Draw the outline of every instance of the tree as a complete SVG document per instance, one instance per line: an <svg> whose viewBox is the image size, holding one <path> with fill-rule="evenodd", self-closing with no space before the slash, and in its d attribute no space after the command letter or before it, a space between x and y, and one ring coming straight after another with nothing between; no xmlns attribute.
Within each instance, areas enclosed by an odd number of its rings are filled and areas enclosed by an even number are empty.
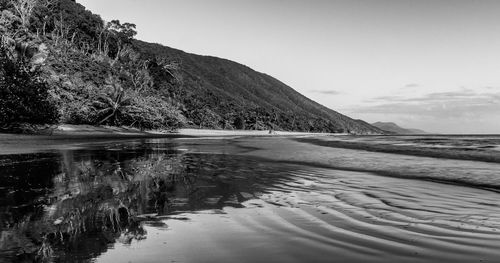
<svg viewBox="0 0 500 263"><path fill-rule="evenodd" d="M132 104L132 99L125 91L121 86L119 80L112 78L107 79L112 92L101 94L93 104L94 107L97 111L98 118L100 118L99 125L106 123L110 123L114 125L120 125L121 119L126 118L135 108Z"/></svg>
<svg viewBox="0 0 500 263"><path fill-rule="evenodd" d="M22 25L24 29L28 29L30 21L33 11L37 5L38 4L38 0L14 0L13 2L12 0L13 7L16 12L18 15L21 21L21 25Z"/></svg>
<svg viewBox="0 0 500 263"><path fill-rule="evenodd" d="M141 61L139 60L132 64L133 67L126 71L126 73L129 77L135 90L139 92L146 90L153 86L153 78L150 76L149 71L147 66L148 62L149 61Z"/></svg>
<svg viewBox="0 0 500 263"><path fill-rule="evenodd" d="M130 43L130 41L137 33L136 29L136 25L131 23L125 23L121 24L119 20L112 20L112 21L108 23L108 27L111 32L115 33L116 36L120 39L122 43Z"/></svg>
<svg viewBox="0 0 500 263"><path fill-rule="evenodd" d="M155 60L157 64L161 67L161 69L174 79L179 82L181 81L178 72L180 68L180 63L177 61L170 61L163 57L161 57L157 56Z"/></svg>
<svg viewBox="0 0 500 263"><path fill-rule="evenodd" d="M125 23L121 24L119 20L113 20L107 24L107 28L111 33L114 37L115 43L115 55L116 61L120 56L123 50L125 45L130 44L132 39L137 33L136 29L136 25L131 23Z"/></svg>
<svg viewBox="0 0 500 263"><path fill-rule="evenodd" d="M241 116L237 116L234 121L233 124L235 128L240 130L245 129L245 124L244 120Z"/></svg>
<svg viewBox="0 0 500 263"><path fill-rule="evenodd" d="M85 7L72 0L55 0L56 3L50 8L49 12L41 12L38 16L41 20L47 21L47 32L51 32L61 37L69 39L75 37L77 42L81 44L85 43L95 48L99 35L104 23L102 19L97 15L85 9Z"/></svg>
<svg viewBox="0 0 500 263"><path fill-rule="evenodd" d="M0 124L5 128L14 123L30 123L35 124L54 123L59 119L59 114L54 102L50 100L49 89L47 84L43 81L37 68L33 68L24 58L14 58L5 46L0 45Z"/></svg>
<svg viewBox="0 0 500 263"><path fill-rule="evenodd" d="M152 87L154 83L153 78L150 74L148 65L150 61L141 59L139 54L129 47L127 47L122 53L122 58L120 59L121 65L121 70L123 75L127 76L131 83L135 91L140 92L145 91Z"/></svg>

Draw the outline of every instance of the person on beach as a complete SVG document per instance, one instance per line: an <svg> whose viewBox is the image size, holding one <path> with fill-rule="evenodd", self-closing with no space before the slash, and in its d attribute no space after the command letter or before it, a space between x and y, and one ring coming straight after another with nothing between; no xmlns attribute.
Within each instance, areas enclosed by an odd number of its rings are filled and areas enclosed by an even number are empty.
<svg viewBox="0 0 500 263"><path fill-rule="evenodd" d="M276 131L275 133L274 128L272 124L270 123L268 123L269 130L269 134L276 134Z"/></svg>

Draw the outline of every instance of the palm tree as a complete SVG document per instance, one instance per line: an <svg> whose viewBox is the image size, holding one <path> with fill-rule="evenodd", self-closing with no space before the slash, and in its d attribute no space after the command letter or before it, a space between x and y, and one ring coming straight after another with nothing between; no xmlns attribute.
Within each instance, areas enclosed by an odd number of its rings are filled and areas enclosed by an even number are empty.
<svg viewBox="0 0 500 263"><path fill-rule="evenodd" d="M102 94L94 101L93 105L97 110L97 115L103 118L97 123L100 125L110 120L115 125L119 125L119 118L131 113L138 108L132 105L132 99L125 91L121 86L120 81L114 78L110 78L108 81L112 89L112 92Z"/></svg>

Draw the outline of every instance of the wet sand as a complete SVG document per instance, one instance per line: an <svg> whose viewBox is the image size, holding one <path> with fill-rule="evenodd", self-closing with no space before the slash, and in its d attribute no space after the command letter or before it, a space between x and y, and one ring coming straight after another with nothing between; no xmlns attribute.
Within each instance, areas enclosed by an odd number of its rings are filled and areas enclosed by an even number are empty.
<svg viewBox="0 0 500 263"><path fill-rule="evenodd" d="M450 136L436 135L427 135L425 136L344 136L324 138L302 138L297 140L307 143L312 143L321 146L369 151L378 152L429 157L452 159L491 162L500 163L500 137L495 135L487 136L483 139L482 144L475 145L474 137L471 139L465 139L471 136L461 135ZM452 142L459 141L458 145Z"/></svg>
<svg viewBox="0 0 500 263"><path fill-rule="evenodd" d="M12 220L32 219L22 225L44 226L45 231L65 231L62 244L58 235L51 244L59 261L130 262L404 262L496 262L500 256L500 210L498 189L500 164L487 162L427 157L330 147L298 140L294 137L255 137L237 136L224 138L159 138L83 144L74 149L64 147L41 154L33 159L0 164L3 175L0 218L11 220L1 228L3 237L20 233L21 229L13 227ZM0 254L16 250L14 243L5 238L0 243ZM110 224L108 210L119 216L125 211L131 218ZM75 210L84 220L75 221ZM77 249L61 251L63 247L79 247Z"/></svg>
<svg viewBox="0 0 500 263"><path fill-rule="evenodd" d="M216 171L217 176L231 182L241 176L257 175L256 181L251 180L249 184L239 184L222 209L182 213L175 215L185 220L162 220L168 227L160 229L153 227L147 228L155 238L127 246L118 244L109 253L98 258L96 262L112 262L120 258L140 262L145 259L142 254L155 255L151 258L171 258L183 262L199 262L202 257L204 262L333 262L494 262L500 255L500 207L497 201L498 193L487 189L477 188L464 182L462 186L449 181L438 182L427 180L435 176L442 176L451 180L473 174L479 176L468 179L472 182L476 180L496 184L500 183L495 173L500 167L496 164L375 153L315 146L284 138L277 139L265 138L259 139L242 138L231 141L236 145L248 150L232 153L241 156L256 158L273 162L264 164L260 173L252 164ZM209 152L211 147L205 144L196 150L202 152ZM247 201L237 199L237 192L250 197ZM255 184L262 188L255 192ZM233 207L236 203L242 207Z"/></svg>
<svg viewBox="0 0 500 263"><path fill-rule="evenodd" d="M33 153L57 149L76 149L82 145L89 143L98 143L138 139L165 138L225 138L246 136L255 137L268 137L293 136L297 137L306 136L321 136L344 135L342 134L321 134L315 133L295 132L275 131L270 134L268 130L261 131L241 130L221 130L199 129L181 129L174 131L167 132L163 131L141 131L137 129L103 126L98 127L87 125L61 125L49 135L30 135L10 134L0 133L0 155L15 154L24 154Z"/></svg>

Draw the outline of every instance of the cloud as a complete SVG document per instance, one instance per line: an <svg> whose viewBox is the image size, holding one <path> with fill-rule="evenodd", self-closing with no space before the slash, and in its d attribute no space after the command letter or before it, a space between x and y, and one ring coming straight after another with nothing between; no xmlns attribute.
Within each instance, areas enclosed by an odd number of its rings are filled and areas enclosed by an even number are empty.
<svg viewBox="0 0 500 263"><path fill-rule="evenodd" d="M338 95L342 94L342 92L333 90L313 90L310 92L317 93L318 93L326 95Z"/></svg>
<svg viewBox="0 0 500 263"><path fill-rule="evenodd" d="M491 90L500 90L500 87L488 86L487 86L483 88L486 88L484 89Z"/></svg>
<svg viewBox="0 0 500 263"><path fill-rule="evenodd" d="M397 101L401 101L405 99L405 97L399 96L379 96L381 97L377 97L365 100L364 102L367 103L383 103Z"/></svg>
<svg viewBox="0 0 500 263"><path fill-rule="evenodd" d="M477 93L472 90L468 89L463 89L459 91L431 93L418 97L411 97L399 95L383 96L372 98L364 101L370 103L382 103L405 102L420 102L424 103L435 102L441 102L461 100L467 100L473 98L487 97L489 96L494 97L500 95L500 93Z"/></svg>
<svg viewBox="0 0 500 263"><path fill-rule="evenodd" d="M486 115L500 114L500 92L491 92L481 93L468 89L463 89L458 91L431 93L417 97L393 96L384 96L378 97L365 101L366 105L362 105L348 110L355 113L368 114L403 115L427 117L439 119L462 118L472 118L479 117Z"/></svg>
<svg viewBox="0 0 500 263"><path fill-rule="evenodd" d="M419 84L415 83L412 83L404 85L404 88L415 88L421 86Z"/></svg>

